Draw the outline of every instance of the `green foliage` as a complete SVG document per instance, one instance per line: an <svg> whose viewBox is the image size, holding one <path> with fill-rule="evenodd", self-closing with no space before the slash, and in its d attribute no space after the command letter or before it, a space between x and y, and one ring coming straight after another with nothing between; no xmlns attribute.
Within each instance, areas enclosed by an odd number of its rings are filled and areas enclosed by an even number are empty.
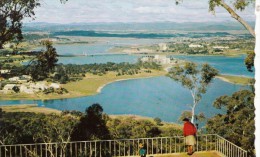
<svg viewBox="0 0 260 157"><path fill-rule="evenodd" d="M74 127L76 128L75 129L72 135L72 140L77 141L91 140L104 139L108 139L110 138L108 129L106 126L106 122L104 118L103 117L103 107L98 104L94 104L92 105L86 109L85 115L80 118L80 121L78 125Z"/></svg>
<svg viewBox="0 0 260 157"><path fill-rule="evenodd" d="M66 64L68 65L58 64L52 71L53 74L54 72L53 80L62 83L66 83L70 81L74 81L81 78L85 76L86 73L90 73L96 75L102 76L103 75L108 73L106 72L116 72L117 76L126 75L134 75L140 73L141 68L142 69L148 69L144 72L151 73L150 69L161 70L161 66L155 63L145 63L139 62L134 64L126 63L120 63L106 62L108 63L104 63L96 64L98 63L90 64L79 65L73 64Z"/></svg>
<svg viewBox="0 0 260 157"><path fill-rule="evenodd" d="M46 45L46 51L42 52L38 55L37 54L36 60L32 61L28 66L30 66L29 71L29 72L33 79L34 80L38 81L39 80L43 80L47 78L49 73L53 70L56 65L57 61L58 61L57 57L58 57L56 50L52 45L52 42L48 41L43 41L42 43L45 47Z"/></svg>
<svg viewBox="0 0 260 157"><path fill-rule="evenodd" d="M218 71L209 65L208 64L204 64L200 67L199 67L194 63L190 62L186 62L184 66L180 67L182 66L177 65L170 69L169 73L166 75L176 81L181 83L183 87L184 87L190 90L193 100L193 106L192 104L191 109L192 117L191 122L194 122L195 114L195 109L202 97L202 94L205 94L207 86L211 83L213 79L218 73Z"/></svg>
<svg viewBox="0 0 260 157"><path fill-rule="evenodd" d="M250 4L255 2L255 0L234 0L230 1L234 7L236 9L242 11ZM215 10L216 5L217 6L221 6L221 1L223 0L209 0L209 11L213 12L214 14Z"/></svg>
<svg viewBox="0 0 260 157"><path fill-rule="evenodd" d="M23 112L11 112L9 113L1 112L2 116L0 119L0 140L1 144L10 144L27 143L31 143L40 142L38 143L47 142L65 142L70 140L70 135L72 131L78 120L70 116L63 116L52 114L51 115L39 114Z"/></svg>
<svg viewBox="0 0 260 157"><path fill-rule="evenodd" d="M254 63L255 53L253 52L249 52L251 53L248 53L246 58L245 58L244 62L248 71L253 72Z"/></svg>
<svg viewBox="0 0 260 157"><path fill-rule="evenodd" d="M222 96L217 99L214 103L214 107L218 109L225 109L226 111L225 113L216 115L208 120L206 127L207 131L211 133L217 134L224 137L224 138L249 151L250 154L253 155L254 149L254 141L255 137L254 135L255 127L254 123L255 113L254 114L255 109L254 104L254 93L248 90L243 90L236 92L231 96Z"/></svg>
<svg viewBox="0 0 260 157"><path fill-rule="evenodd" d="M156 124L156 125L161 126L162 124L163 126L162 121L160 118L156 117L155 119L154 117L154 120Z"/></svg>
<svg viewBox="0 0 260 157"><path fill-rule="evenodd" d="M131 117L123 119L116 118L114 119L110 119L107 123L111 136L115 139L130 138L136 138L155 137L160 136L161 132L157 126L155 124L148 120L137 120Z"/></svg>
<svg viewBox="0 0 260 157"><path fill-rule="evenodd" d="M34 9L39 6L40 6L39 0L1 0L0 3L0 49L2 49L4 44L7 42L11 41L15 41L19 42L23 39L22 32L22 20L26 17L30 17L30 18L34 16Z"/></svg>

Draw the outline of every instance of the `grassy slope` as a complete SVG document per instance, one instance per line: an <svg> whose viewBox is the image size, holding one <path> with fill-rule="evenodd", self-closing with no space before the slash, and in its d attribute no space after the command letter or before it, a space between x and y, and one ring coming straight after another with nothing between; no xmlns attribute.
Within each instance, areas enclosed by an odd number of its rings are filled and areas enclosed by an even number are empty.
<svg viewBox="0 0 260 157"><path fill-rule="evenodd" d="M38 100L55 99L70 98L79 97L93 95L99 93L103 86L107 85L106 84L121 80L135 79L140 78L152 77L165 75L167 73L164 71L158 71L152 70L152 73L147 73L143 72L139 74L134 75L130 75L116 76L116 72L111 72L105 75L101 76L89 74L86 75L86 77L79 81L75 82L71 82L63 85L63 87L67 89L70 93L61 95L57 94L51 94L47 95L41 94L34 94L36 95L20 93L14 94L1 94L0 96L0 100L11 100L32 99Z"/></svg>
<svg viewBox="0 0 260 157"><path fill-rule="evenodd" d="M252 78L239 76L225 75L219 75L216 77L224 81L231 83L243 85L248 85L250 84L250 80L252 80Z"/></svg>
<svg viewBox="0 0 260 157"><path fill-rule="evenodd" d="M54 113L58 114L62 112L61 111L53 109L43 107L39 107L35 104L31 104L29 105L23 104L25 105L18 105L4 106L0 106L3 110L3 111L8 112L29 112L40 113L49 114Z"/></svg>

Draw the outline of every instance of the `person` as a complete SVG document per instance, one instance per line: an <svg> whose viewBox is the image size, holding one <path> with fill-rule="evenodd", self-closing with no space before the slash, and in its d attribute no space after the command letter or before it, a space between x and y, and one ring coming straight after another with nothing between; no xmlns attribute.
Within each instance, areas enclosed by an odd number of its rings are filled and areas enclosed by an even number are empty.
<svg viewBox="0 0 260 157"><path fill-rule="evenodd" d="M185 144L187 147L187 149L188 155L192 155L193 153L193 148L196 143L196 139L195 138L197 130L195 126L190 122L188 118L184 118L183 121L184 123L183 132L185 143Z"/></svg>
<svg viewBox="0 0 260 157"><path fill-rule="evenodd" d="M145 149L143 144L141 142L139 145L140 150L139 148L139 153L140 157L146 157L146 149Z"/></svg>

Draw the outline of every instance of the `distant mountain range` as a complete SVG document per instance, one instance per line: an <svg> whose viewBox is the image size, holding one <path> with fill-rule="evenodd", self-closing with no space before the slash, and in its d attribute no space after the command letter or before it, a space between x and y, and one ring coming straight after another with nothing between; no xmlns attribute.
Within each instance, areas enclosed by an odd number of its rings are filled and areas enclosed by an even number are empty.
<svg viewBox="0 0 260 157"><path fill-rule="evenodd" d="M67 24L45 23L25 23L23 29L23 31L46 31L50 32L65 31L74 31L81 30L85 31L89 30L102 31L161 31L203 31L220 31L241 30L245 30L245 29L240 23L236 22L229 22L217 23L213 22L207 23L201 23L187 22L183 23L165 22L158 22L156 23L77 23ZM253 28L255 24L254 22L249 22L249 23Z"/></svg>

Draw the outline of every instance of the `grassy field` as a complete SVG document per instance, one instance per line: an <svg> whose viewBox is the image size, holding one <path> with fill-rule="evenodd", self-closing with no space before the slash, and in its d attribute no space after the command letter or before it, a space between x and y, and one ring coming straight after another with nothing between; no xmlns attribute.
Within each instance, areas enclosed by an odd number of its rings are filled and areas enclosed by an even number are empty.
<svg viewBox="0 0 260 157"><path fill-rule="evenodd" d="M215 78L218 78L224 81L235 84L246 85L250 85L250 80L251 82L252 78L239 76L225 75L219 75Z"/></svg>
<svg viewBox="0 0 260 157"><path fill-rule="evenodd" d="M0 106L3 110L3 111L8 112L32 112L37 113L52 114L52 113L59 114L61 113L61 111L53 109L43 107L39 107L35 104L26 104L22 105L16 105L4 106Z"/></svg>
<svg viewBox="0 0 260 157"><path fill-rule="evenodd" d="M60 95L61 94L50 94L46 95L44 94L29 94L21 93L5 94L1 94L0 96L0 100L38 100L57 99L70 98L94 95L100 92L103 87L108 84L116 81L132 79L145 78L149 77L162 76L166 74L166 71L158 71L152 70L152 73L148 73L141 71L143 72L138 74L132 75L128 75L116 76L116 72L111 72L105 75L101 76L96 75L88 74L81 80L76 82L72 82L62 85L65 88L69 91L69 93Z"/></svg>
<svg viewBox="0 0 260 157"><path fill-rule="evenodd" d="M64 85L64 89L65 87L69 92L70 90L70 94L77 96L93 95L99 93L104 86L110 83L117 81L132 79L144 78L149 77L161 76L166 74L166 72L164 71L158 71L152 70L152 73L147 73L143 72L139 74L132 75L128 75L116 76L116 74L115 72L111 72L105 75L101 76L94 75L90 74L85 75L87 76L82 80L77 82L72 82Z"/></svg>

